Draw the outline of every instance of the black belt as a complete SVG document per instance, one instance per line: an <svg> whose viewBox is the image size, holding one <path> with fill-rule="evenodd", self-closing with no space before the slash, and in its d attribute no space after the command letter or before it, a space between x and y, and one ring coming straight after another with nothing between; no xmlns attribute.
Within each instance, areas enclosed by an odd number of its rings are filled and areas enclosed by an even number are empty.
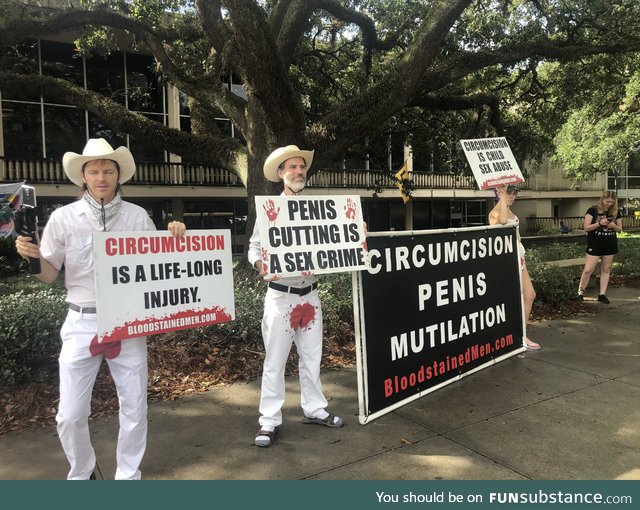
<svg viewBox="0 0 640 510"><path fill-rule="evenodd" d="M83 307L76 305L72 303L68 303L69 309L79 313L96 314L96 308L94 307Z"/></svg>
<svg viewBox="0 0 640 510"><path fill-rule="evenodd" d="M284 286L274 282L271 282L267 285L271 288L282 292L291 293L303 296L309 293L313 290L317 288L317 282L315 282L311 285L303 288L293 287Z"/></svg>

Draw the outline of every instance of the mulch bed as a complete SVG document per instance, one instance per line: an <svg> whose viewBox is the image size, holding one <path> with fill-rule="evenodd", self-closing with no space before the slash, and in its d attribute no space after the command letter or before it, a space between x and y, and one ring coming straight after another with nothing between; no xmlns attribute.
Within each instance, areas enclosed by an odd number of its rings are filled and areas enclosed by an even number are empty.
<svg viewBox="0 0 640 510"><path fill-rule="evenodd" d="M225 339L203 342L198 341L194 336L184 332L167 340L160 336L149 339L149 378L148 399L150 403L197 395L210 389L240 381L253 380L260 376L264 354L261 340L235 342ZM55 425L55 417L58 401L58 388L53 384L31 383L23 386L0 389L0 435L11 431ZM322 368L340 368L353 365L355 361L355 346L352 329L345 324L342 332L334 337L325 338ZM98 374L92 397L92 418L111 415L118 412L117 395L107 367L104 362ZM560 306L535 305L531 318L533 322L598 313L601 309L571 301ZM613 277L609 285L640 287L640 276L622 278ZM287 375L297 374L297 357L294 347L287 363Z"/></svg>
<svg viewBox="0 0 640 510"><path fill-rule="evenodd" d="M189 335L184 333L177 338L157 336L148 340L149 373L148 402L166 401L200 394L212 388L223 386L238 381L249 381L260 377L264 355L261 339L254 342L200 342L189 339ZM38 383L32 383L20 386L0 389L0 436L10 431L50 426L55 425L55 417L59 400L57 385ZM117 394L106 363L102 363L92 394L92 419L118 413ZM350 328L346 327L341 337L325 338L322 368L341 368L355 364L355 346ZM297 373L298 358L294 347L287 363L286 374L292 375Z"/></svg>

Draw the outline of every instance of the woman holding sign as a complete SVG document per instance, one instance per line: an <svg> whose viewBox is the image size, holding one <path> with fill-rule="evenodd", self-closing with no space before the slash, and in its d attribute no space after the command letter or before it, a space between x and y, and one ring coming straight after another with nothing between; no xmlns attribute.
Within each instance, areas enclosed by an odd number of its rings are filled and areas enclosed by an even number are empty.
<svg viewBox="0 0 640 510"><path fill-rule="evenodd" d="M500 186L497 190L499 199L498 202L489 215L489 221L490 225L501 224L499 225L512 224L519 225L518 218L510 209L516 198L519 189L513 184L508 186ZM525 263L525 248L519 240L518 245L518 252L520 264L524 307L524 318L526 322L529 318L536 294ZM525 337L524 342L525 348L531 350L538 350L541 348L539 344Z"/></svg>
<svg viewBox="0 0 640 510"><path fill-rule="evenodd" d="M29 236L17 236L16 249L22 257L40 260L40 272L34 275L43 283L53 283L63 267L69 310L60 333L62 344L59 360L60 398L56 418L58 435L70 465L67 480L96 479L99 469L90 437L88 419L91 412L91 395L102 359L106 360L118 394L120 427L116 455L115 479L141 479L139 466L146 448L147 432L147 382L148 377L146 336L115 342L98 342L96 298L92 236L95 231L123 232L156 230L146 210L121 199L120 186L134 176L136 168L132 154L125 146L114 149L105 139L89 139L81 155L68 151L63 157L63 168L70 181L82 188L82 195L77 201L53 211L43 233L41 243L37 244ZM170 232L177 237L184 235L185 224L175 221L168 224Z"/></svg>

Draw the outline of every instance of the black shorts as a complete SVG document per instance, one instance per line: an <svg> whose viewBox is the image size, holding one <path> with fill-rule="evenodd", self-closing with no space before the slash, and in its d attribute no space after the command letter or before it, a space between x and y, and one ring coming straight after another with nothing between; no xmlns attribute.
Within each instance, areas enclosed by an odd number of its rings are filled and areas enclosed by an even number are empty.
<svg viewBox="0 0 640 510"><path fill-rule="evenodd" d="M586 251L587 255L599 256L614 255L618 253L618 245L616 236L612 236L607 238L602 239L598 239L597 242L588 242L587 249Z"/></svg>

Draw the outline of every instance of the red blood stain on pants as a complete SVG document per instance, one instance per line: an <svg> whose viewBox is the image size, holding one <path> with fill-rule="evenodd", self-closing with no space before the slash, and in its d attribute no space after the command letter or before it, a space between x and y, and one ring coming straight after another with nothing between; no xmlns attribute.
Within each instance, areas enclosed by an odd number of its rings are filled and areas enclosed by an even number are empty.
<svg viewBox="0 0 640 510"><path fill-rule="evenodd" d="M99 343L97 335L93 337L90 346L90 352L92 356L96 356L100 354L104 353L105 358L110 359L114 359L120 354L121 350L121 341L110 342L104 343Z"/></svg>
<svg viewBox="0 0 640 510"><path fill-rule="evenodd" d="M307 303L302 303L294 307L290 314L290 323L291 327L294 331L300 328L306 327L309 323L315 319L315 308L311 304Z"/></svg>

